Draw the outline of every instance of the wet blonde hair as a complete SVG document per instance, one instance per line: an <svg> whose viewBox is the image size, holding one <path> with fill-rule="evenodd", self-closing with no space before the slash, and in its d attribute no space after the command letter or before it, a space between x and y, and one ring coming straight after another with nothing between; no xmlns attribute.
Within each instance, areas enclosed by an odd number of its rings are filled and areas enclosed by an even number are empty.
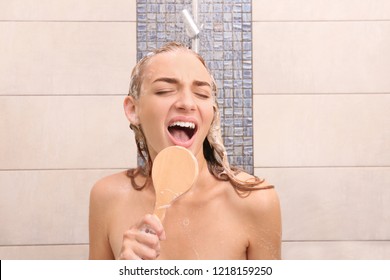
<svg viewBox="0 0 390 280"><path fill-rule="evenodd" d="M219 180L230 181L237 192L245 192L250 190L271 188L274 186L256 187L265 181L255 176L247 181L240 180L236 175L241 172L238 168L230 167L226 150L223 144L220 122L220 115L217 100L217 85L212 75L203 58L197 53L180 43L176 42L170 42L149 53L138 62L134 68L131 75L130 87L128 95L133 97L136 101L140 97L144 71L151 58L161 53L179 51L186 51L191 53L199 59L211 76L214 102L213 106L214 116L209 132L203 143L203 148L204 156L207 162L209 171ZM142 125L136 125L130 124L130 128L134 131L137 148L139 154L144 161L144 165L137 168L128 170L127 175L131 178L134 188L138 190L143 189L148 182L148 180L142 185L138 185L135 181L135 177L141 172L147 179L151 179L151 172L153 164L149 153L146 139L142 129Z"/></svg>

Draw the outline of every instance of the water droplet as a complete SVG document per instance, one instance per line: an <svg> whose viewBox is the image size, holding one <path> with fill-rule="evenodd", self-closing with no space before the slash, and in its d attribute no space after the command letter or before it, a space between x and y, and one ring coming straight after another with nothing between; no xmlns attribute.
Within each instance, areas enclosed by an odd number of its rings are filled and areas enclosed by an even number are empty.
<svg viewBox="0 0 390 280"><path fill-rule="evenodd" d="M188 226L190 222L188 218L184 218L183 222L181 223L185 226Z"/></svg>

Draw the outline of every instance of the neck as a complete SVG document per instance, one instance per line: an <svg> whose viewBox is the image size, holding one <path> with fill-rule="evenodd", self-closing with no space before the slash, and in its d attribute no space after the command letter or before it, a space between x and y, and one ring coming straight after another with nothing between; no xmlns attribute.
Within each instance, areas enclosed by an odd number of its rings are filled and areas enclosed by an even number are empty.
<svg viewBox="0 0 390 280"><path fill-rule="evenodd" d="M196 190L205 188L210 186L215 178L210 172L208 168L208 165L206 160L204 157L203 152L197 156L198 166L199 170L198 177L196 181L192 187L191 190L195 191Z"/></svg>

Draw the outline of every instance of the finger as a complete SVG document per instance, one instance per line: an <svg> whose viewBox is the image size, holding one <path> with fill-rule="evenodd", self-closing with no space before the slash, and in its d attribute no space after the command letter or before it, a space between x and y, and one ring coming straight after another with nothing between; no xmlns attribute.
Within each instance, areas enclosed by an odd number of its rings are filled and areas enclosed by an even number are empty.
<svg viewBox="0 0 390 280"><path fill-rule="evenodd" d="M144 232L145 231L139 231L139 232L136 236L136 241L141 244L143 244L151 248L156 249L160 247L160 241L157 235Z"/></svg>
<svg viewBox="0 0 390 280"><path fill-rule="evenodd" d="M160 251L149 247L143 244L137 244L139 245L134 248L134 253L140 258L146 260L154 260L159 256L160 252Z"/></svg>
<svg viewBox="0 0 390 280"><path fill-rule="evenodd" d="M142 260L142 258L137 255L134 251L130 250L126 250L122 252L121 252L118 258L118 260Z"/></svg>
<svg viewBox="0 0 390 280"><path fill-rule="evenodd" d="M159 256L160 252L160 243L159 239L157 235L148 234L137 229L133 228L128 230L124 233L123 238L121 250L119 257L119 259L155 259Z"/></svg>
<svg viewBox="0 0 390 280"><path fill-rule="evenodd" d="M149 225L146 224L142 225L142 226L140 230L142 232L150 234L157 235L156 233Z"/></svg>
<svg viewBox="0 0 390 280"><path fill-rule="evenodd" d="M160 240L166 240L165 231L161 222L159 218L155 215L148 214L143 217L143 218L140 223L139 228L145 232L147 232L155 234L159 237Z"/></svg>

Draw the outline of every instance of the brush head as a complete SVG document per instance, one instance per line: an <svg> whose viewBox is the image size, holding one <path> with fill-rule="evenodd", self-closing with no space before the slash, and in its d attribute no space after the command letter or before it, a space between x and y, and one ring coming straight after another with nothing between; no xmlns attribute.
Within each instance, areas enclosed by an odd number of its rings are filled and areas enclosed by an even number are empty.
<svg viewBox="0 0 390 280"><path fill-rule="evenodd" d="M194 155L190 151L183 147L179 146L170 146L170 147L163 149L156 157L153 162L152 174L152 178L156 196L155 209L154 213L162 220L163 220L166 208L169 207L173 200L174 200L189 189L196 181L198 174L198 163Z"/></svg>

